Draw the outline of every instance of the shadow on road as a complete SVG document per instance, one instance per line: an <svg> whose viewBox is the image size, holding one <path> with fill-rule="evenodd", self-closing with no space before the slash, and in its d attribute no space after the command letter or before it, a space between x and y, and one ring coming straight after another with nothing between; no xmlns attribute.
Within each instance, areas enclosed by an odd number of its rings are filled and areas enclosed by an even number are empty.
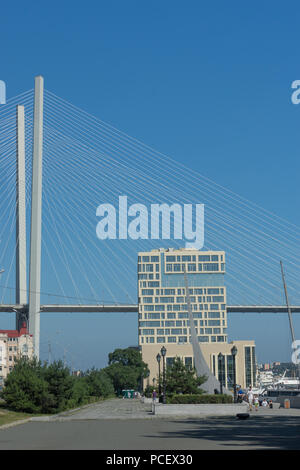
<svg viewBox="0 0 300 470"><path fill-rule="evenodd" d="M274 449L290 450L300 449L300 418L296 416L283 417L275 416L252 416L247 420L243 421L239 420L235 417L215 417L203 419L176 420L179 430L160 433L160 438L201 439L208 440L219 444L225 447L247 447L252 448L258 447ZM182 430L179 429L182 424ZM146 437L155 437L150 435Z"/></svg>

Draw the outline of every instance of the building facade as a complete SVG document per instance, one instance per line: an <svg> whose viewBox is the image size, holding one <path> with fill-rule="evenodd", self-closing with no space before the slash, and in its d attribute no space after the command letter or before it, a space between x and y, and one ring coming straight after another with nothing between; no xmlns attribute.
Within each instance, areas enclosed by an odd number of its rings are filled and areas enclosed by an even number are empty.
<svg viewBox="0 0 300 470"><path fill-rule="evenodd" d="M22 357L28 357L29 359L33 358L33 337L29 333L26 327L26 324L24 323L19 331L17 330L0 330L0 388L2 387L6 378L9 373L13 368L16 360Z"/></svg>
<svg viewBox="0 0 300 470"><path fill-rule="evenodd" d="M167 350L166 365L170 364L174 357L179 356L187 364L193 364L192 347L190 343L190 333L185 286L185 274L187 279L194 322L199 343L208 365L217 378L222 380L223 386L229 386L233 379L233 361L235 361L237 383L244 387L255 384L255 346L253 341L235 342L238 351L234 360L231 353L232 344L227 342L226 288L224 284L225 266L225 251L205 251L182 249L177 250L167 249L160 249L149 252L142 252L138 254L139 345L142 351L143 359L148 365L150 369L150 378L156 379L158 365L155 358L161 347L165 346ZM223 354L223 359L218 358L219 353Z"/></svg>

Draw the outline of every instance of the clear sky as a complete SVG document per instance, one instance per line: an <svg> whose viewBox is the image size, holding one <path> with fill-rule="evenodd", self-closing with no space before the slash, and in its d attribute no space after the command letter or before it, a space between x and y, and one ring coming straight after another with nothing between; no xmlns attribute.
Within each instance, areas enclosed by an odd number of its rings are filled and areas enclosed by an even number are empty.
<svg viewBox="0 0 300 470"><path fill-rule="evenodd" d="M0 33L1 55L0 80L6 80L8 98L33 87L33 77L41 73L45 78L45 86L51 91L107 122L205 175L248 199L300 226L299 205L300 201L299 174L300 107L291 103L291 83L300 77L300 57L299 2L258 1L246 2L230 1L226 2L133 1L38 2L30 0L26 2L15 1L2 3ZM120 345L124 347L137 343L137 321L133 314L119 315L120 328L116 332L113 320L107 316L55 315L42 317L42 351L46 359L48 337L52 342L52 348L62 355L64 345L72 353L75 366L105 366L108 351ZM254 316L249 319L231 314L230 338L257 340L258 360L289 360L288 346L288 323L286 318ZM12 321L1 314L3 329ZM283 340L280 331L286 328Z"/></svg>

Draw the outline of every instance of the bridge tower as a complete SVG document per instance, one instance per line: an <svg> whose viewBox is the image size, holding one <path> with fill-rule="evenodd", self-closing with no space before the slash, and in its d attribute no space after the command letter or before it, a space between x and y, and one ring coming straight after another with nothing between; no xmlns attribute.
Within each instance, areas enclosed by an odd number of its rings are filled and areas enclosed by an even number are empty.
<svg viewBox="0 0 300 470"><path fill-rule="evenodd" d="M34 353L35 357L39 360L40 324L40 296L41 274L41 241L42 219L42 166L43 144L43 106L44 80L42 76L35 77L34 110L33 149L32 172L31 217L30 253L29 276L29 304L27 304L26 254L26 212L25 149L25 119L23 106L17 106L17 169L16 192L16 248L16 304L24 306L24 310L19 310L16 314L16 326L18 330L24 320L24 313L29 325L29 333L33 335Z"/></svg>
<svg viewBox="0 0 300 470"><path fill-rule="evenodd" d="M26 268L27 264L26 259L26 198L25 153L25 115L24 106L17 105L17 151L16 174L16 304L23 305L27 305L27 277ZM18 311L16 314L16 330L20 329L24 320L24 314Z"/></svg>

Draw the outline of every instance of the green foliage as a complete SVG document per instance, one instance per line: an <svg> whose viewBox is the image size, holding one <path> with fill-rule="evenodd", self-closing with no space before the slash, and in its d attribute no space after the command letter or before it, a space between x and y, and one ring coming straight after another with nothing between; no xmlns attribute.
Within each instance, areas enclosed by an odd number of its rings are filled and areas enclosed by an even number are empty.
<svg viewBox="0 0 300 470"><path fill-rule="evenodd" d="M114 395L114 387L111 379L107 373L103 370L98 370L93 368L85 373L84 380L88 391L90 396L103 397L105 398L109 396Z"/></svg>
<svg viewBox="0 0 300 470"><path fill-rule="evenodd" d="M31 413L38 413L42 411L49 398L48 385L43 377L41 363L35 360L29 361L22 359L17 362L15 366L8 376L5 382L5 386L1 394L1 396L5 401L8 406L16 411L21 411Z"/></svg>
<svg viewBox="0 0 300 470"><path fill-rule="evenodd" d="M155 387L151 385L147 385L146 389L145 387L144 393L145 397L150 398L152 398L153 390L156 390L157 394L157 398L158 396L158 388Z"/></svg>
<svg viewBox="0 0 300 470"><path fill-rule="evenodd" d="M73 379L73 383L71 396L68 400L67 404L67 408L74 408L78 406L82 406L90 402L90 397L88 388L84 377L74 377Z"/></svg>
<svg viewBox="0 0 300 470"><path fill-rule="evenodd" d="M42 374L44 379L48 385L48 398L46 403L45 403L43 412L49 413L53 413L62 411L67 409L69 400L72 398L74 384L75 378L70 375L70 370L63 365L62 361L57 361L59 362L54 362L49 365L45 364L42 370Z"/></svg>
<svg viewBox="0 0 300 470"><path fill-rule="evenodd" d="M233 397L229 395L219 394L181 394L177 395L174 395L166 400L168 404L212 404L229 403L233 403Z"/></svg>
<svg viewBox="0 0 300 470"><path fill-rule="evenodd" d="M141 352L133 348L128 348L124 349L117 349L112 353L109 354L109 365L104 370L110 378L117 394L121 394L122 390L125 389L131 388L136 390L141 387L141 379L147 376L148 370L147 364L145 364L142 360Z"/></svg>
<svg viewBox="0 0 300 470"><path fill-rule="evenodd" d="M1 396L10 410L32 413L56 413L88 403L91 401L95 401L95 397L107 397L113 393L113 387L111 381L105 372L94 370L88 373L83 377L72 376L69 369L60 361L42 365L39 361L22 358L17 363L6 379Z"/></svg>
<svg viewBox="0 0 300 470"><path fill-rule="evenodd" d="M166 395L169 396L177 393L190 394L199 394L204 392L199 388L206 380L206 376L197 377L195 369L184 365L183 361L178 357L176 357L171 365L167 367L166 372Z"/></svg>

